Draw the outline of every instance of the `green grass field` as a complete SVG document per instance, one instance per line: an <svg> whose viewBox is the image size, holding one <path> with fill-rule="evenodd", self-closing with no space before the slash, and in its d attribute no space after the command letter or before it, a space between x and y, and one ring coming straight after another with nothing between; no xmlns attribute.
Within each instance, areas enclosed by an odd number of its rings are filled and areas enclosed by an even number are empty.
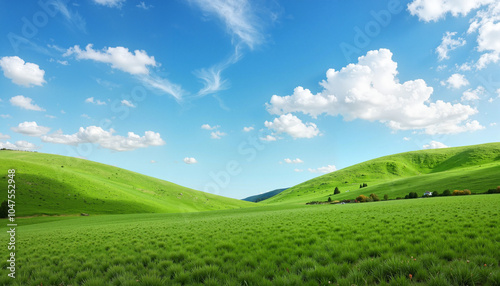
<svg viewBox="0 0 500 286"><path fill-rule="evenodd" d="M62 215L86 213L93 214L140 213L164 213L201 211L249 207L255 205L251 203L197 191L168 182L115 167L86 160L49 154L2 150L0 154L0 170L5 173L0 176L0 188L7 191L7 169L16 169L16 216L47 215Z"/></svg>
<svg viewBox="0 0 500 286"><path fill-rule="evenodd" d="M326 201L329 196L334 200L353 199L362 194L367 196L372 193L377 194L381 199L386 193L390 199L402 197L413 191L422 195L426 191L437 191L441 193L447 189L452 191L456 189L460 190L469 189L474 193L481 193L500 185L500 143L489 143L480 145L410 152L387 156L368 161L315 178L293 187L273 197L259 203L262 204L275 204L290 203L301 204L311 201ZM335 187L338 187L341 193L333 196ZM361 183L367 183L368 187L359 189Z"/></svg>
<svg viewBox="0 0 500 286"><path fill-rule="evenodd" d="M262 207L233 210L177 214L151 214L105 215L86 217L39 217L19 220L17 247L17 276L15 280L7 277L6 262L0 263L0 285L330 285L490 285L500 285L500 248L499 213L500 195L473 195L469 196L432 198L359 204L300 206L291 205ZM3 242L8 238L3 226L0 230Z"/></svg>

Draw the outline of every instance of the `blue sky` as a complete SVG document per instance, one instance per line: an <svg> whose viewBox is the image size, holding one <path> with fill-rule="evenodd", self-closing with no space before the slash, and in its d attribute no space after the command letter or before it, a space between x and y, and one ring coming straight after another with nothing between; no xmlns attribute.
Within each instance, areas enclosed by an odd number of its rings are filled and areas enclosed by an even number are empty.
<svg viewBox="0 0 500 286"><path fill-rule="evenodd" d="M0 1L0 147L43 152L83 158L128 169L196 189L234 198L241 198L278 188L289 187L323 174L383 155L430 148L442 148L499 141L500 72L500 2L491 0L333 1L260 1L226 0L150 1L115 0L42 0L28 5L10 1Z"/></svg>

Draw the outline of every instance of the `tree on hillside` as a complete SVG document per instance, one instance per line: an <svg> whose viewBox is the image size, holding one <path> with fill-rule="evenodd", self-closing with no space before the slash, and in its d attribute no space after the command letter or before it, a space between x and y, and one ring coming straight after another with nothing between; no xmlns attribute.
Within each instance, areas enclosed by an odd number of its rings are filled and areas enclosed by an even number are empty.
<svg viewBox="0 0 500 286"><path fill-rule="evenodd" d="M9 207L8 208L8 203L6 200L2 202L0 206L0 218L6 218L8 217L8 213Z"/></svg>
<svg viewBox="0 0 500 286"><path fill-rule="evenodd" d="M363 187L366 187L369 186L365 183L363 183Z"/></svg>
<svg viewBox="0 0 500 286"><path fill-rule="evenodd" d="M334 194L339 194L340 192L341 191L337 188L339 187L335 187Z"/></svg>
<svg viewBox="0 0 500 286"><path fill-rule="evenodd" d="M362 195L358 196L356 199L356 201L361 202L366 202L368 198L366 196Z"/></svg>
<svg viewBox="0 0 500 286"><path fill-rule="evenodd" d="M440 195L438 191L434 191L433 193L432 191L432 197L436 197Z"/></svg>
<svg viewBox="0 0 500 286"><path fill-rule="evenodd" d="M448 189L444 191L442 195L445 196L450 196L451 194L450 190Z"/></svg>
<svg viewBox="0 0 500 286"><path fill-rule="evenodd" d="M370 193L370 197L374 200L372 201L380 201L379 197L375 194L373 193L371 195Z"/></svg>
<svg viewBox="0 0 500 286"><path fill-rule="evenodd" d="M331 197L328 197L328 202L332 202L332 201Z"/></svg>
<svg viewBox="0 0 500 286"><path fill-rule="evenodd" d="M384 196L384 200L388 200L389 198L389 197L386 193Z"/></svg>

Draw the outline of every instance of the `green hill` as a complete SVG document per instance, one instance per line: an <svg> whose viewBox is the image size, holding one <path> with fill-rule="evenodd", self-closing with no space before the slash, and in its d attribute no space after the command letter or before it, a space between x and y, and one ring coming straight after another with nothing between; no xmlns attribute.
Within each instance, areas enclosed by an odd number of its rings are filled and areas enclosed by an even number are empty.
<svg viewBox="0 0 500 286"><path fill-rule="evenodd" d="M361 163L318 177L295 186L260 203L263 204L288 203L303 203L311 201L326 201L329 196L334 200L352 199L361 194L368 195L375 192L381 199L386 193L390 198L403 197L410 192L417 192L420 196L426 191L437 191L441 193L446 189L469 189L473 192L484 192L490 188L500 185L500 143L489 143L480 145L409 152L386 156ZM340 189L340 194L332 195L336 186ZM366 183L369 187L359 188L362 183Z"/></svg>
<svg viewBox="0 0 500 286"><path fill-rule="evenodd" d="M0 154L0 169L4 174L0 176L0 186L1 190L7 190L8 179L7 174L8 169L16 169L16 216L76 214L84 213L95 214L148 213L192 212L201 211L250 207L256 204L210 194L194 190L165 181L115 167L81 159L56 155L29 152L2 150Z"/></svg>

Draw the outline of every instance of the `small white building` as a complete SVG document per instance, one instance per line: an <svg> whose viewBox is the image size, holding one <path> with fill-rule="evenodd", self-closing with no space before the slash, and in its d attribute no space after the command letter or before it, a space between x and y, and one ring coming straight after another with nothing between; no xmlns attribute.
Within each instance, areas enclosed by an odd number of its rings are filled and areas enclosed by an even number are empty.
<svg viewBox="0 0 500 286"><path fill-rule="evenodd" d="M432 192L426 191L424 194L424 196L432 196Z"/></svg>

